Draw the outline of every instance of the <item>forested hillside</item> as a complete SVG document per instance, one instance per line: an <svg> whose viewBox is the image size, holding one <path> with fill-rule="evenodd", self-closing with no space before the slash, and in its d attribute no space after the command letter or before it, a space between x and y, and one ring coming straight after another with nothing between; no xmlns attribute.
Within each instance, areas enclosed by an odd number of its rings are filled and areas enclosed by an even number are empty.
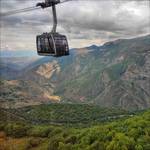
<svg viewBox="0 0 150 150"><path fill-rule="evenodd" d="M31 106L22 108L12 109L3 109L1 108L0 112L1 116L0 114L1 121L18 121L18 120L33 124L56 124L63 125L65 124L73 126L82 125L84 126L92 124L96 124L100 122L104 122L111 121L114 119L117 119L129 117L135 114L133 113L135 112L130 112L117 108L103 108L99 106L94 105L80 104L44 104L46 105Z"/></svg>
<svg viewBox="0 0 150 150"><path fill-rule="evenodd" d="M10 150L8 149L15 150L52 150L92 150L150 150L150 145L149 143L150 139L150 110L145 111L137 113L136 115L126 118L122 118L110 122L106 122L100 123L94 126L88 127L71 127L64 125L41 125L24 123L26 122L21 118L15 121L15 117L13 120L6 122L0 122L0 149L5 150ZM6 112L3 112L4 116ZM6 115L9 116L8 112Z"/></svg>

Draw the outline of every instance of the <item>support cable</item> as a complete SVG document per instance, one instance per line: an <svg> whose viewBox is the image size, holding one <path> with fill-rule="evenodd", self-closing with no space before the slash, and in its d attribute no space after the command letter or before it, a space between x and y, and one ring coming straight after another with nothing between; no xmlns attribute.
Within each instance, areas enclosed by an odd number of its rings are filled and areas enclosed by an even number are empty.
<svg viewBox="0 0 150 150"><path fill-rule="evenodd" d="M39 7L33 6L35 7L30 7L18 10L13 10L8 12L2 13L1 12L0 16L3 17L16 14L26 12L36 10L41 8Z"/></svg>
<svg viewBox="0 0 150 150"><path fill-rule="evenodd" d="M32 11L35 10L42 8L40 7L34 6L32 7L24 8L22 9L14 10L2 13L0 13L0 17L4 17L12 15L21 13L26 12ZM79 1L100 1L98 0L61 0L61 2L59 4L67 2L76 1L76 2Z"/></svg>

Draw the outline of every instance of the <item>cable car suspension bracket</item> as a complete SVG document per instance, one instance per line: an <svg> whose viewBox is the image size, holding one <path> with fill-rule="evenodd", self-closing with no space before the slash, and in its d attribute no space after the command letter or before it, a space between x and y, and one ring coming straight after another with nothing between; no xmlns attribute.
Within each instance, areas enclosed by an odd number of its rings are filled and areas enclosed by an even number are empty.
<svg viewBox="0 0 150 150"><path fill-rule="evenodd" d="M55 4L56 6L59 2L60 4L60 0L45 0L45 2L39 3L38 2L36 6L39 7L39 6L44 9L44 8L51 7L52 7L53 19L53 27L51 31L51 33L56 33L57 23L57 19L56 8Z"/></svg>

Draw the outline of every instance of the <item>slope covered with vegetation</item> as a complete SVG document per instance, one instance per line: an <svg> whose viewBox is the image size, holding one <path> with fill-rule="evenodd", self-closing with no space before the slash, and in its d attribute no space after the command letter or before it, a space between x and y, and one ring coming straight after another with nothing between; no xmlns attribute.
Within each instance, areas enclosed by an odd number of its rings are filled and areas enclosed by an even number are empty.
<svg viewBox="0 0 150 150"><path fill-rule="evenodd" d="M8 149L19 150L84 150L141 150L150 150L150 143L149 145L150 138L150 110L147 110L129 118L122 118L121 120L117 120L110 122L100 123L94 126L88 127L82 127L78 128L74 127L46 125L36 125L25 123L21 121L12 121L5 123L0 121L0 148L4 150L10 150Z"/></svg>
<svg viewBox="0 0 150 150"><path fill-rule="evenodd" d="M21 120L28 123L35 124L57 124L61 125L64 124L76 126L77 125L84 125L95 124L100 122L104 122L119 118L124 118L134 114L132 111L132 113L118 108L101 108L100 106L83 104L48 104L50 105L45 105L31 106L22 108L14 109L1 109L0 112L1 115L0 118L1 121L8 121L14 120L16 121Z"/></svg>

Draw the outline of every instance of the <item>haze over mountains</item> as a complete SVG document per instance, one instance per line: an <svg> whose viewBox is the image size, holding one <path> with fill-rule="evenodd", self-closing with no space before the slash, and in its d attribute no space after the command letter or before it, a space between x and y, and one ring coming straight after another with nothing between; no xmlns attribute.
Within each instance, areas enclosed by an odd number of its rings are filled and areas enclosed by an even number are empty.
<svg viewBox="0 0 150 150"><path fill-rule="evenodd" d="M97 104L103 107L119 107L130 110L144 109L150 107L150 39L150 35L131 39L124 39L108 42L101 46L92 45L92 46L79 49L72 49L70 56L60 58L44 57L40 59L22 58L5 58L1 59L0 71L1 79L1 84L0 101L3 107L20 107L30 105L35 105L43 103L59 102L80 103L84 103Z"/></svg>
<svg viewBox="0 0 150 150"><path fill-rule="evenodd" d="M18 51L7 50L3 50L1 51L0 52L0 56L3 57L10 57L8 58L12 57L10 58L15 57L33 57L37 56L35 51L31 50L27 51L26 50L22 51L24 50Z"/></svg>

